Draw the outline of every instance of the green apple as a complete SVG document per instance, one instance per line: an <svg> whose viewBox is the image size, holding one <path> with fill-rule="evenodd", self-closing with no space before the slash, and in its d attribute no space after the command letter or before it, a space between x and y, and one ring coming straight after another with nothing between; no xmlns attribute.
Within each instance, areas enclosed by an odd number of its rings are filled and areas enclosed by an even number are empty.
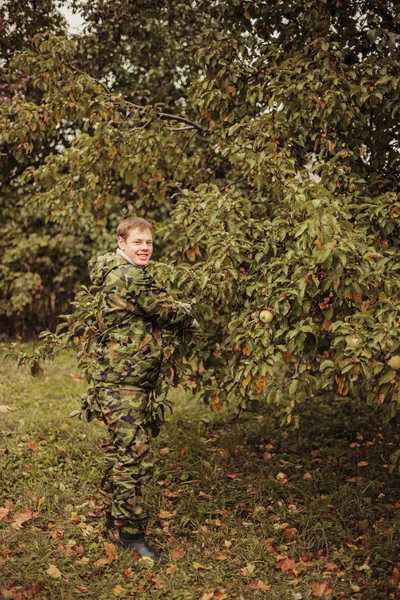
<svg viewBox="0 0 400 600"><path fill-rule="evenodd" d="M400 356L398 355L394 355L396 356L392 356L388 361L388 365L392 370L396 370L400 369Z"/></svg>
<svg viewBox="0 0 400 600"><path fill-rule="evenodd" d="M265 323L270 323L273 319L274 317L272 313L268 310L262 310L260 313L259 317L262 322Z"/></svg>

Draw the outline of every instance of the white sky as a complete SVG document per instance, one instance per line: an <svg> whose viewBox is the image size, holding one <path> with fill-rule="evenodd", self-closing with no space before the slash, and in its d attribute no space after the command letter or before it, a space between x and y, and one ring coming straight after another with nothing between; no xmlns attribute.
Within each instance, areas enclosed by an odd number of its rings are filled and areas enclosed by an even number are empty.
<svg viewBox="0 0 400 600"><path fill-rule="evenodd" d="M70 7L68 1L67 3L59 7L59 11L64 15L69 25L69 29L70 33L75 34L82 32L85 24L85 22L79 14L73 13Z"/></svg>

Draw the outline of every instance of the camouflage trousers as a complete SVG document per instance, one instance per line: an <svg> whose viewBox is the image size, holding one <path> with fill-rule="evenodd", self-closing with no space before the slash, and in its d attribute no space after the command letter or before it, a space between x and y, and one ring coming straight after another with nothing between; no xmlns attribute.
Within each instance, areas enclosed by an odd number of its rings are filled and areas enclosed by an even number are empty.
<svg viewBox="0 0 400 600"><path fill-rule="evenodd" d="M111 436L106 445L106 467L102 485L115 525L121 532L136 534L145 530L148 517L144 506L143 491L146 485L152 479L154 466L151 445L152 426L154 427L152 395L140 388L124 387L110 388L97 386L90 390L84 399L84 406L89 420L96 417L103 421L107 426Z"/></svg>

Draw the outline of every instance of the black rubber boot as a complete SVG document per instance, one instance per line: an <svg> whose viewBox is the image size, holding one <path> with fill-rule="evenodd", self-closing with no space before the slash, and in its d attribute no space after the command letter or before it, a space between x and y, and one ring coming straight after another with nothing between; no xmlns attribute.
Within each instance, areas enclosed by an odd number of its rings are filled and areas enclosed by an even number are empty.
<svg viewBox="0 0 400 600"><path fill-rule="evenodd" d="M135 550L141 558L153 561L155 563L161 563L162 558L160 553L152 549L147 545L144 534L128 534L120 533L119 538L119 544L124 548L131 550Z"/></svg>
<svg viewBox="0 0 400 600"><path fill-rule="evenodd" d="M110 511L106 511L105 514L105 519L106 529L109 530L113 529L114 527L114 518L111 513Z"/></svg>

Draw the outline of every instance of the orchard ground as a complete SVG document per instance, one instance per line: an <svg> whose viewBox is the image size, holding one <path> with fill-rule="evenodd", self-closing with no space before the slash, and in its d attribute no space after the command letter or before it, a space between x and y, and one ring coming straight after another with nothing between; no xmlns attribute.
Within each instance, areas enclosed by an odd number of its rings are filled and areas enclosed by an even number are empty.
<svg viewBox="0 0 400 600"><path fill-rule="evenodd" d="M157 459L155 481L148 493L153 516L150 526L155 545L163 551L164 562L156 569L117 547L115 539L106 536L101 496L99 492L103 459L102 443L107 432L99 422L88 425L69 417L86 385L77 373L73 355L63 354L47 366L44 378L37 380L11 362L1 366L1 387L0 464L2 476L0 503L0 594L3 599L41 598L50 600L90 598L234 600L238 599L300 600L308 598L378 600L400 598L399 527L400 495L398 474L389 472L388 463L391 454L398 448L399 433L379 421L380 417L359 402L341 396L329 407L321 401L310 402L302 415L300 429L279 429L268 409L235 417L232 408L216 413L176 389L172 395L176 408L154 446Z"/></svg>

